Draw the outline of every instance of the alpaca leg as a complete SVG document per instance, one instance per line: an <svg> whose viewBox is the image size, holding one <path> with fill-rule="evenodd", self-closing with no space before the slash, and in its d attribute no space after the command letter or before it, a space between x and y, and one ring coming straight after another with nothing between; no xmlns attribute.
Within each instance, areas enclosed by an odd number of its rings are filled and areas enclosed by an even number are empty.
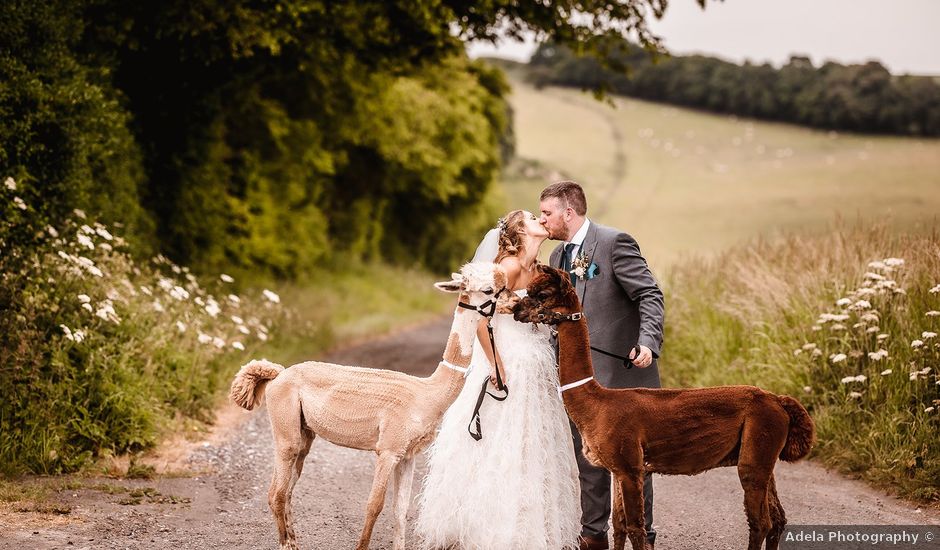
<svg viewBox="0 0 940 550"><path fill-rule="evenodd" d="M268 502L278 528L280 545L282 549L297 549L296 536L294 531L290 508L291 491L296 480L295 462L299 453L299 447L275 441L275 458L274 471L268 494Z"/></svg>
<svg viewBox="0 0 940 550"><path fill-rule="evenodd" d="M618 475L616 479L622 496L622 506L624 513L627 535L631 543L633 550L645 550L647 541L646 537L643 492L644 477L642 472L623 475Z"/></svg>
<svg viewBox="0 0 940 550"><path fill-rule="evenodd" d="M413 456L412 458L404 460L398 464L394 471L392 484L395 497L395 516L396 522L395 527L394 550L404 550L406 537L406 519L410 506L414 472L415 460Z"/></svg>
<svg viewBox="0 0 940 550"><path fill-rule="evenodd" d="M377 462L372 487L367 505L365 522L359 542L356 548L358 550L367 550L376 519L381 512L384 504L388 482L392 472L401 458L391 453L380 453Z"/></svg>
<svg viewBox="0 0 940 550"><path fill-rule="evenodd" d="M785 528L787 522L784 510L780 503L776 489L774 476L771 475L768 488L768 500L770 515L772 526L766 540L766 550L777 550L779 545L780 538Z"/></svg>
<svg viewBox="0 0 940 550"><path fill-rule="evenodd" d="M612 508L613 550L624 550L625 546L627 529L623 498L623 494L619 482L615 479L612 485Z"/></svg>
<svg viewBox="0 0 940 550"><path fill-rule="evenodd" d="M298 455L294 460L293 466L291 472L291 477L288 485L286 502L284 514L291 538L295 538L295 533L293 528L294 522L292 507L292 497L294 488L302 472L305 459L316 435L311 431L303 429L301 433L301 444Z"/></svg>
<svg viewBox="0 0 940 550"><path fill-rule="evenodd" d="M767 535L770 531L772 526L768 498L768 488L769 474L761 467L739 462L738 468L745 498L745 508L749 529L749 539L748 550L760 550Z"/></svg>
<svg viewBox="0 0 940 550"><path fill-rule="evenodd" d="M290 499L293 485L296 481L296 462L305 446L302 431L298 428L300 411L298 398L290 388L277 388L273 395L269 392L268 412L271 423L275 449L274 472L268 494L268 502L278 528L281 549L298 549L290 511Z"/></svg>

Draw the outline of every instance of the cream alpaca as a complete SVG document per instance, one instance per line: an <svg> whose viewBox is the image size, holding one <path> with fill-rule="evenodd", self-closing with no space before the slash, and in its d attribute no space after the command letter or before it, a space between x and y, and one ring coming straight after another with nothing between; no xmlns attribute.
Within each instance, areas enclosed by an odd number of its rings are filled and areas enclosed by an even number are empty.
<svg viewBox="0 0 940 550"><path fill-rule="evenodd" d="M249 410L260 404L266 394L275 447L275 469L268 495L270 507L277 523L281 548L297 549L290 501L293 488L301 474L304 460L315 437L319 436L337 445L376 452L378 457L363 530L356 549L365 550L368 546L374 524L383 507L388 483L391 478L396 518L394 549L404 549L406 513L410 504L415 455L430 443L444 413L463 388L465 370L469 366L475 333L481 314L492 315L493 311L507 311L517 300L516 295L506 290L506 274L497 264L481 263L467 264L449 281L434 284L441 291L460 293L460 302L473 308L457 307L442 360L431 377L419 378L398 372L313 362L300 363L287 369L265 360L253 361L242 367L232 383L230 397L238 405Z"/></svg>

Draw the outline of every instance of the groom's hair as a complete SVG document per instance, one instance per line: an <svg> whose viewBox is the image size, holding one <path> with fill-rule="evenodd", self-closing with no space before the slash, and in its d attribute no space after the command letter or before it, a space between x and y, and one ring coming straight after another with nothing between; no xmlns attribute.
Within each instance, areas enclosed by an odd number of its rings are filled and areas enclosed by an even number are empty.
<svg viewBox="0 0 940 550"><path fill-rule="evenodd" d="M587 211L587 204L585 195L583 189L577 182L567 180L554 183L545 188L540 195L540 202L551 197L557 198L573 209L579 216L585 216Z"/></svg>

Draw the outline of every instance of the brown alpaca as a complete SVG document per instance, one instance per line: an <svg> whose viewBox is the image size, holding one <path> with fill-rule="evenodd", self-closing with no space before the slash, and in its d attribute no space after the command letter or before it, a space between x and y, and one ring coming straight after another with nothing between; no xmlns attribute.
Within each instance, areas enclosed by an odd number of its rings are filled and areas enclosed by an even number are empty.
<svg viewBox="0 0 940 550"><path fill-rule="evenodd" d="M543 265L528 287L528 297L522 299L513 310L518 321L558 325L559 367L560 389L567 412L583 436L583 453L592 463L609 470L614 478L613 505L614 549L622 550L628 535L634 550L645 549L643 482L645 472L692 475L721 466L736 466L744 492L749 531L748 550L759 550L766 539L766 549L775 550L787 521L776 492L773 472L777 458L793 462L807 455L814 441L814 423L806 411L794 398L773 394L752 386L732 386L691 389L608 389L594 382L587 323L567 273Z"/></svg>
<svg viewBox="0 0 940 550"><path fill-rule="evenodd" d="M340 446L377 452L378 457L364 525L357 549L367 550L375 522L383 507L388 483L391 477L396 516L394 549L403 550L405 541L405 518L410 504L415 455L430 443L444 413L463 388L465 371L469 365L478 322L482 315L490 316L496 311L507 311L519 298L505 289L507 282L504 269L488 262L467 265L451 281L434 284L439 290L460 293L460 301L441 362L431 377L419 378L398 372L313 362L300 363L287 369L265 360L253 361L242 367L232 383L230 397L238 405L249 410L260 404L266 395L275 448L275 469L268 495L270 507L277 523L281 548L297 549L290 501L293 488L301 474L304 460L316 435Z"/></svg>

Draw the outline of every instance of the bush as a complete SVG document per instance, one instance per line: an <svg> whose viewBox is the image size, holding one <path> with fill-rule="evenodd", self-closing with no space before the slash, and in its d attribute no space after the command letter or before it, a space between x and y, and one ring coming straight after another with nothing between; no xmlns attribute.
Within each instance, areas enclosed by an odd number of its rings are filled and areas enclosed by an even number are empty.
<svg viewBox="0 0 940 550"><path fill-rule="evenodd" d="M892 235L882 228L836 229L832 234L815 238L792 237L778 241L763 241L727 252L712 261L691 261L675 270L667 284L669 317L663 364L664 378L669 385L692 386L727 384L751 384L798 397L806 406L815 420L820 440L813 453L829 465L895 489L905 496L940 501L940 378L937 371L940 358L940 235Z"/></svg>
<svg viewBox="0 0 940 550"><path fill-rule="evenodd" d="M188 271L159 256L151 263L136 262L127 252L127 243L101 223L93 222L80 209L62 223L38 227L32 206L19 196L32 194L10 177L0 191L0 275L0 384L7 392L0 404L0 473L53 473L74 470L103 453L135 451L150 446L175 415L207 419L220 388L227 386L236 355L266 341L275 321L281 317L277 295L265 290L266 298L242 298L226 289L224 280L207 289Z"/></svg>

